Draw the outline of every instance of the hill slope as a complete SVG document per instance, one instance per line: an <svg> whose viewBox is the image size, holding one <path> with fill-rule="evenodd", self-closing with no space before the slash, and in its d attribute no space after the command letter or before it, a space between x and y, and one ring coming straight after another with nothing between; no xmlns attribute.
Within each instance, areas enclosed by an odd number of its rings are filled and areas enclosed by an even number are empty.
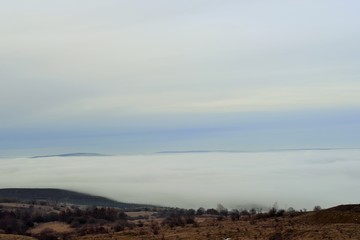
<svg viewBox="0 0 360 240"><path fill-rule="evenodd" d="M8 198L17 199L22 201L29 200L41 200L53 202L64 203L79 205L91 205L110 207L114 207L126 209L128 208L152 207L149 205L135 204L119 202L103 197L86 194L67 190L46 188L42 189L36 188L7 188L5 189L0 189L0 198Z"/></svg>
<svg viewBox="0 0 360 240"><path fill-rule="evenodd" d="M360 204L350 204L346 205L341 205L334 207L318 211L310 212L299 217L299 221L315 224L332 224L351 223L360 224Z"/></svg>

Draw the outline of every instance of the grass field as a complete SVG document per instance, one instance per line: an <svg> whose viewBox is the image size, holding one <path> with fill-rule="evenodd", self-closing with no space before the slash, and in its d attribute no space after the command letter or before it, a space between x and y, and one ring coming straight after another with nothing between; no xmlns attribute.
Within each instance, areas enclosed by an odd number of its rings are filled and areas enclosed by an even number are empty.
<svg viewBox="0 0 360 240"><path fill-rule="evenodd" d="M219 222L216 220L210 219L203 222L196 227L189 225L182 227L171 228L167 227L162 227L157 234L153 234L151 227L147 226L141 229L129 230L118 233L105 234L77 237L73 239L80 240L98 240L117 239L121 240L130 239L136 239L140 240L151 239L167 239L171 240L190 239L202 239L217 240L228 239L235 240L265 239L274 240L291 239L295 240L318 239L360 239L360 224L308 224L302 223L302 218L289 219L291 218L284 218L280 219L272 219L256 221L235 221L227 220Z"/></svg>
<svg viewBox="0 0 360 240"><path fill-rule="evenodd" d="M32 239L49 240L57 239L62 240L151 240L183 240L187 239L224 240L253 240L323 240L327 239L342 240L360 240L360 205L342 205L328 209L305 212L301 211L290 211L278 210L271 215L271 211L267 212L241 214L238 218L233 218L233 211L227 215L205 213L188 218L186 210L176 209L164 209L157 211L130 211L123 215L111 208L105 209L82 210L69 206L66 212L59 212L58 207L52 206L33 205L30 209L26 209L27 205L20 203L7 203L0 205L2 213L7 213L0 218L3 228L0 232L0 240L28 240ZM14 210L23 220L33 216L33 225L23 232L25 236L6 234L6 224L15 223L10 212ZM49 209L52 209L53 216L58 217L57 221L45 221ZM112 214L119 216L112 220L106 219ZM42 222L35 220L43 215ZM108 214L102 219L100 214ZM60 215L68 220L61 220ZM13 228L15 233L19 228ZM25 215L30 211L31 215Z"/></svg>

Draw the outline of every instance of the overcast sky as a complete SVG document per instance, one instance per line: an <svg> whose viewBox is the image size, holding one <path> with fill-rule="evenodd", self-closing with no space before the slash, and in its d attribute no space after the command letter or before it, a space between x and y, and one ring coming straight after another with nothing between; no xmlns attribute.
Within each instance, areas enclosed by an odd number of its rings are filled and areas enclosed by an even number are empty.
<svg viewBox="0 0 360 240"><path fill-rule="evenodd" d="M34 1L13 0L0 2L0 147L1 155L20 155L44 152L48 153L90 151L117 153L204 149L208 150L229 149L237 150L252 149L317 147L360 147L360 14L360 3L356 1L309 1L214 1L206 0L178 1L112 0L94 1L90 0Z"/></svg>

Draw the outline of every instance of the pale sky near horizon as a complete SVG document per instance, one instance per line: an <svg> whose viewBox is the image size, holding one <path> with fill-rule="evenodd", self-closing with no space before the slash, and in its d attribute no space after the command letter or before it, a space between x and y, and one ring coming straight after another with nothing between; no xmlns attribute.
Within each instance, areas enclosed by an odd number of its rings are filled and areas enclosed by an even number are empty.
<svg viewBox="0 0 360 240"><path fill-rule="evenodd" d="M25 155L30 154L91 151L115 153L153 152L167 150L227 150L316 147L360 147L360 14L360 3L354 0L346 1L213 1L205 0L185 1L145 0L117 1L113 0L95 1L83 0L43 1L29 1L14 0L0 2L0 155Z"/></svg>

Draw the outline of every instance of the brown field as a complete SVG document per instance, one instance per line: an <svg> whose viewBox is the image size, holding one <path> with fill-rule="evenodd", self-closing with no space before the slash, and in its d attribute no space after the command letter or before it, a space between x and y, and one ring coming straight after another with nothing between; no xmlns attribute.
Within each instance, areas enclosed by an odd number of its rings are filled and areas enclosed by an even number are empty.
<svg viewBox="0 0 360 240"><path fill-rule="evenodd" d="M336 240L340 239L347 240L349 239L360 240L360 224L352 223L333 223L323 224L310 222L305 224L304 220L310 217L306 215L292 218L288 217L259 220L247 220L233 221L229 219L221 221L212 218L210 219L201 218L197 226L193 225L187 225L183 227L177 227L171 228L167 226L160 226L158 232L154 234L154 229L148 221L143 227L137 227L119 232L114 232L103 234L94 234L82 236L77 236L73 235L66 238L73 240L132 240L159 239L176 240L195 239L221 240L225 239L238 240L251 240L255 239L260 240L262 239L267 240L316 240L331 239ZM57 232L70 232L73 230L66 224L55 222L41 224L30 231L33 234L37 234L46 229L51 229ZM35 238L14 235L10 235L0 234L0 240L30 240Z"/></svg>
<svg viewBox="0 0 360 240"><path fill-rule="evenodd" d="M133 217L145 216L149 217L155 213L157 212L142 211L138 211L140 212L125 212L128 216Z"/></svg>
<svg viewBox="0 0 360 240"><path fill-rule="evenodd" d="M43 223L38 225L30 230L29 233L34 234L39 234L46 229L50 229L58 233L69 233L74 231L75 230L71 228L69 224L67 224L60 222L49 222L47 223Z"/></svg>
<svg viewBox="0 0 360 240"><path fill-rule="evenodd" d="M24 236L19 235L5 234L0 234L0 239L3 240L35 240L35 238Z"/></svg>
<svg viewBox="0 0 360 240"><path fill-rule="evenodd" d="M64 222L54 221L40 223L35 223L34 226L27 230L26 234L35 238L25 236L6 234L4 230L0 230L0 240L32 240L38 238L44 239L75 240L146 240L144 239L154 240L158 239L177 240L193 239L218 240L228 239L229 240L309 240L347 240L349 239L360 240L360 205L342 205L332 208L323 210L308 212L286 212L282 215L270 216L263 213L255 214L241 215L239 220L236 219L232 220L231 215L227 217L220 217L220 215L206 215L195 216L195 222L190 224L172 225L167 222L165 217L156 217L156 212L145 211L131 212L126 212L130 220L118 219L111 221L100 220L93 219L93 222L86 222L81 224L75 219L70 225ZM15 205L11 204L2 204L2 207L8 209L21 208L25 209L26 205L16 203ZM38 206L44 214L52 206ZM145 218L138 220L140 216L145 216ZM80 219L86 215L79 215ZM55 214L58 210L52 209ZM35 214L41 211L35 210Z"/></svg>
<svg viewBox="0 0 360 240"><path fill-rule="evenodd" d="M145 226L141 229L127 230L117 233L104 234L78 237L72 238L75 240L99 240L116 239L120 240L133 239L143 240L148 239L167 239L171 240L190 239L201 239L222 240L228 238L232 240L250 240L254 239L279 240L291 239L296 240L319 239L360 239L360 224L309 224L301 223L302 219L280 218L282 219L272 219L252 221L233 221L229 220L219 221L212 219L205 220L197 226L189 225L182 227L168 228L170 227L161 227L158 234L154 234L150 226Z"/></svg>

